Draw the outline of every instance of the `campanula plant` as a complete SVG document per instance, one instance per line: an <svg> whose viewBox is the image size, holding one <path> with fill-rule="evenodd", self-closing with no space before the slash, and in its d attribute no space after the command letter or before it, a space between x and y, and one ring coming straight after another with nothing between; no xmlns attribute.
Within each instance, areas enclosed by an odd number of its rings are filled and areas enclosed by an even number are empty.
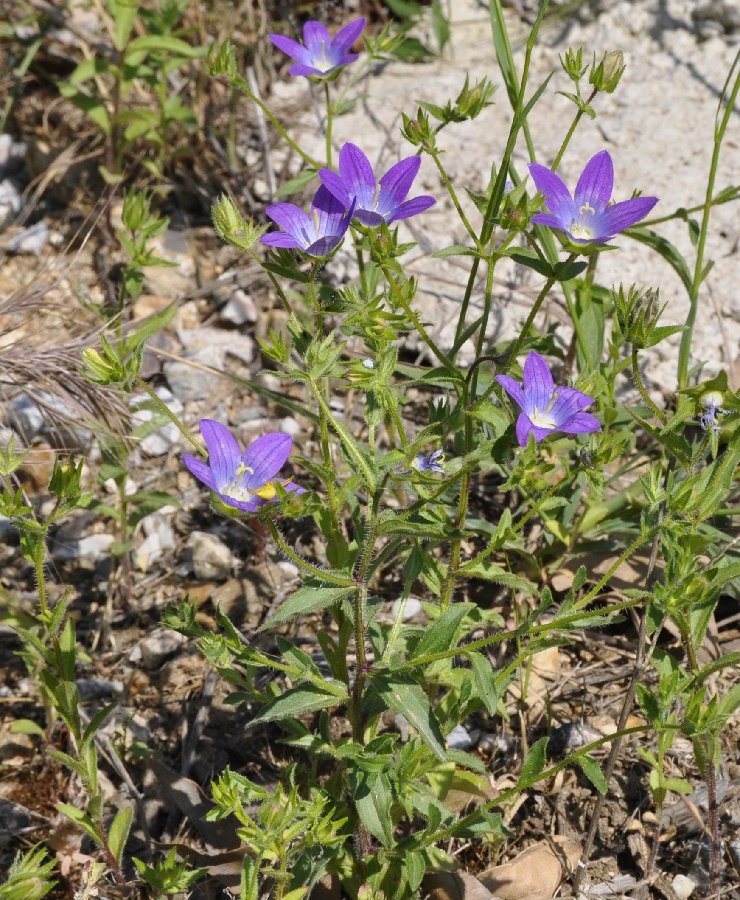
<svg viewBox="0 0 740 900"><path fill-rule="evenodd" d="M236 54L223 47L212 56L213 69L256 103L304 168L301 184L322 181L308 207L280 201L247 220L227 196L217 200L212 214L219 236L246 253L282 306L259 342L262 361L280 387L258 391L274 407L294 410L298 433L267 432L245 448L208 407L195 414L205 446L168 410L191 446L181 463L203 489L200 512L225 533L248 520L268 532L279 555L292 561L285 580L261 585L263 620L244 623L218 604L210 616L187 599L167 607L163 621L192 640L229 687L225 708L259 766L262 739L273 748L274 778L257 777L241 757L210 785L207 818L236 850L244 900L308 900L321 881L337 894L369 900L415 900L436 890L426 876L452 870L472 842L503 849L532 807L526 793L569 764L578 766L593 787L593 802L571 813L573 834L583 833L579 873L587 868L600 811L635 701L640 705L656 803L665 800L664 753L679 732L691 745L709 797L714 883L720 893L721 833L715 777L725 726L740 704L740 694L727 674L738 660L729 653L703 666L699 651L721 593L740 573L726 521L735 508L740 457L740 400L723 377L682 390L675 403L650 394L642 380L656 346L683 326L658 324L665 312L655 290L599 284L598 257L618 234L667 252L668 242L645 221L658 199L649 195L612 203L614 164L591 130L592 154L572 193L556 172L573 136L625 75L621 52L594 59L588 93L578 87L587 70L580 53L565 54L575 110L550 169L537 162L536 130L528 130L552 88L530 84L538 36L548 3L542 2L520 66L510 53L501 2L491 0L491 22L512 115L486 185L464 184L450 174L447 128L473 128L493 96L493 84L466 82L456 101L404 110L402 133L413 148L381 175L356 143L334 139L332 123L345 104L331 102L329 85L359 58L351 49L365 28L365 46L380 44L362 18L331 35L322 22L306 23L303 44L272 34L272 43L296 61L290 71L319 104L327 153L317 160L302 137L292 137L237 71ZM46 591L45 540L56 518L86 504L77 463L55 470L51 487L61 502L40 522L9 480L22 461L11 449L0 455L0 511L20 528L23 551L38 579L38 622L18 629L52 717L60 717L72 738L72 753L48 750L78 775L90 802L84 812L67 803L62 809L93 839L114 878L123 883L133 871L124 853L131 810L106 823L93 734L111 710L98 712L87 729L79 716L74 619ZM540 651L576 652L585 630L618 623L628 614L636 625L635 676L623 691L605 763L587 745L550 764L547 723L531 716L528 671ZM466 243L433 248L467 269L455 320L446 323L424 288L426 273L411 237L432 217L417 216L445 198L449 218ZM126 392L148 388L141 374L145 335L134 343L108 340L83 358L96 384ZM491 771L471 736L475 730L495 731L506 716L529 749L501 760L506 775L492 794ZM501 301L500 262L529 269L535 290L521 326ZM137 871L158 890L195 879L173 852L159 867L141 858ZM413 195L423 155L430 157L440 181L429 195ZM611 581L639 553L652 562L627 590ZM507 341L490 324L498 307L516 326ZM658 833L650 865L669 865ZM527 147L531 166L518 172L514 149ZM546 301L562 310L556 322L538 315ZM407 621L412 596L423 600L417 621ZM666 625L680 640L661 641ZM657 152L646 129L645 152ZM563 360L554 378L548 361Z"/></svg>

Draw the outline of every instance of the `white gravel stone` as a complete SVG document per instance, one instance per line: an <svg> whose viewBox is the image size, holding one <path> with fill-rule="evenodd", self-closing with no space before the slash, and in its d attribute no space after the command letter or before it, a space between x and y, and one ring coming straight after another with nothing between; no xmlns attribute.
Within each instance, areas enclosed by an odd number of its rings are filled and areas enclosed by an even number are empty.
<svg viewBox="0 0 740 900"><path fill-rule="evenodd" d="M192 552L192 565L195 576L201 580L224 580L229 577L234 566L235 559L229 548L217 537L207 532L195 531L191 533L188 545Z"/></svg>
<svg viewBox="0 0 740 900"><path fill-rule="evenodd" d="M174 654L187 639L182 634L161 627L150 634L134 647L129 657L129 661L138 664L147 669L156 669L167 659Z"/></svg>
<svg viewBox="0 0 740 900"><path fill-rule="evenodd" d="M682 874L677 874L672 881L672 887L679 900L688 900L688 899L696 889L697 885L692 879Z"/></svg>

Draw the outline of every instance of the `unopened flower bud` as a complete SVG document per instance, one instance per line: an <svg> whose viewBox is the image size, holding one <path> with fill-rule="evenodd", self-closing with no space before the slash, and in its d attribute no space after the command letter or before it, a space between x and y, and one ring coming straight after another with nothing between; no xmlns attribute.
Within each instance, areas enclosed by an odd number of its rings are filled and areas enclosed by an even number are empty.
<svg viewBox="0 0 740 900"><path fill-rule="evenodd" d="M571 47L566 52L564 57L560 57L561 66L567 75L574 83L579 81L588 69L588 64L583 65L583 48L579 48L576 52Z"/></svg>
<svg viewBox="0 0 740 900"><path fill-rule="evenodd" d="M589 82L596 90L611 93L615 90L626 68L623 53L618 50L605 54L598 65L594 59L589 77Z"/></svg>

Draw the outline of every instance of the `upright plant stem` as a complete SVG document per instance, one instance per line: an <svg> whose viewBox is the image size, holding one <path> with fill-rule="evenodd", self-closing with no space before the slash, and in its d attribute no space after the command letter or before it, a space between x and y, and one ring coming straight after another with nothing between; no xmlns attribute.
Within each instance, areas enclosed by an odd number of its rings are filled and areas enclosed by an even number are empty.
<svg viewBox="0 0 740 900"><path fill-rule="evenodd" d="M740 51L738 51L725 83L719 103L717 114L719 119L723 99L727 94L727 88L731 81L735 72L734 80L721 121L715 124L714 143L704 203L702 219L697 247L693 279L690 294L690 307L686 322L686 329L682 334L679 352L678 371L678 388L683 391L688 385L688 372L693 334L698 308L700 286L708 273L704 265L704 257L716 177L720 152L726 129L733 111L740 87Z"/></svg>

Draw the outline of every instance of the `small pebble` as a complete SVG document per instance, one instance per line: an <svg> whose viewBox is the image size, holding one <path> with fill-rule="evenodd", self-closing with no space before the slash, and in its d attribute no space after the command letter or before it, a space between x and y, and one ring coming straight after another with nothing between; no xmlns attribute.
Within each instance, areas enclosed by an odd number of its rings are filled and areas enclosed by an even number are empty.
<svg viewBox="0 0 740 900"><path fill-rule="evenodd" d="M692 879L682 874L677 874L672 881L672 887L679 900L687 900L695 890L697 885Z"/></svg>

